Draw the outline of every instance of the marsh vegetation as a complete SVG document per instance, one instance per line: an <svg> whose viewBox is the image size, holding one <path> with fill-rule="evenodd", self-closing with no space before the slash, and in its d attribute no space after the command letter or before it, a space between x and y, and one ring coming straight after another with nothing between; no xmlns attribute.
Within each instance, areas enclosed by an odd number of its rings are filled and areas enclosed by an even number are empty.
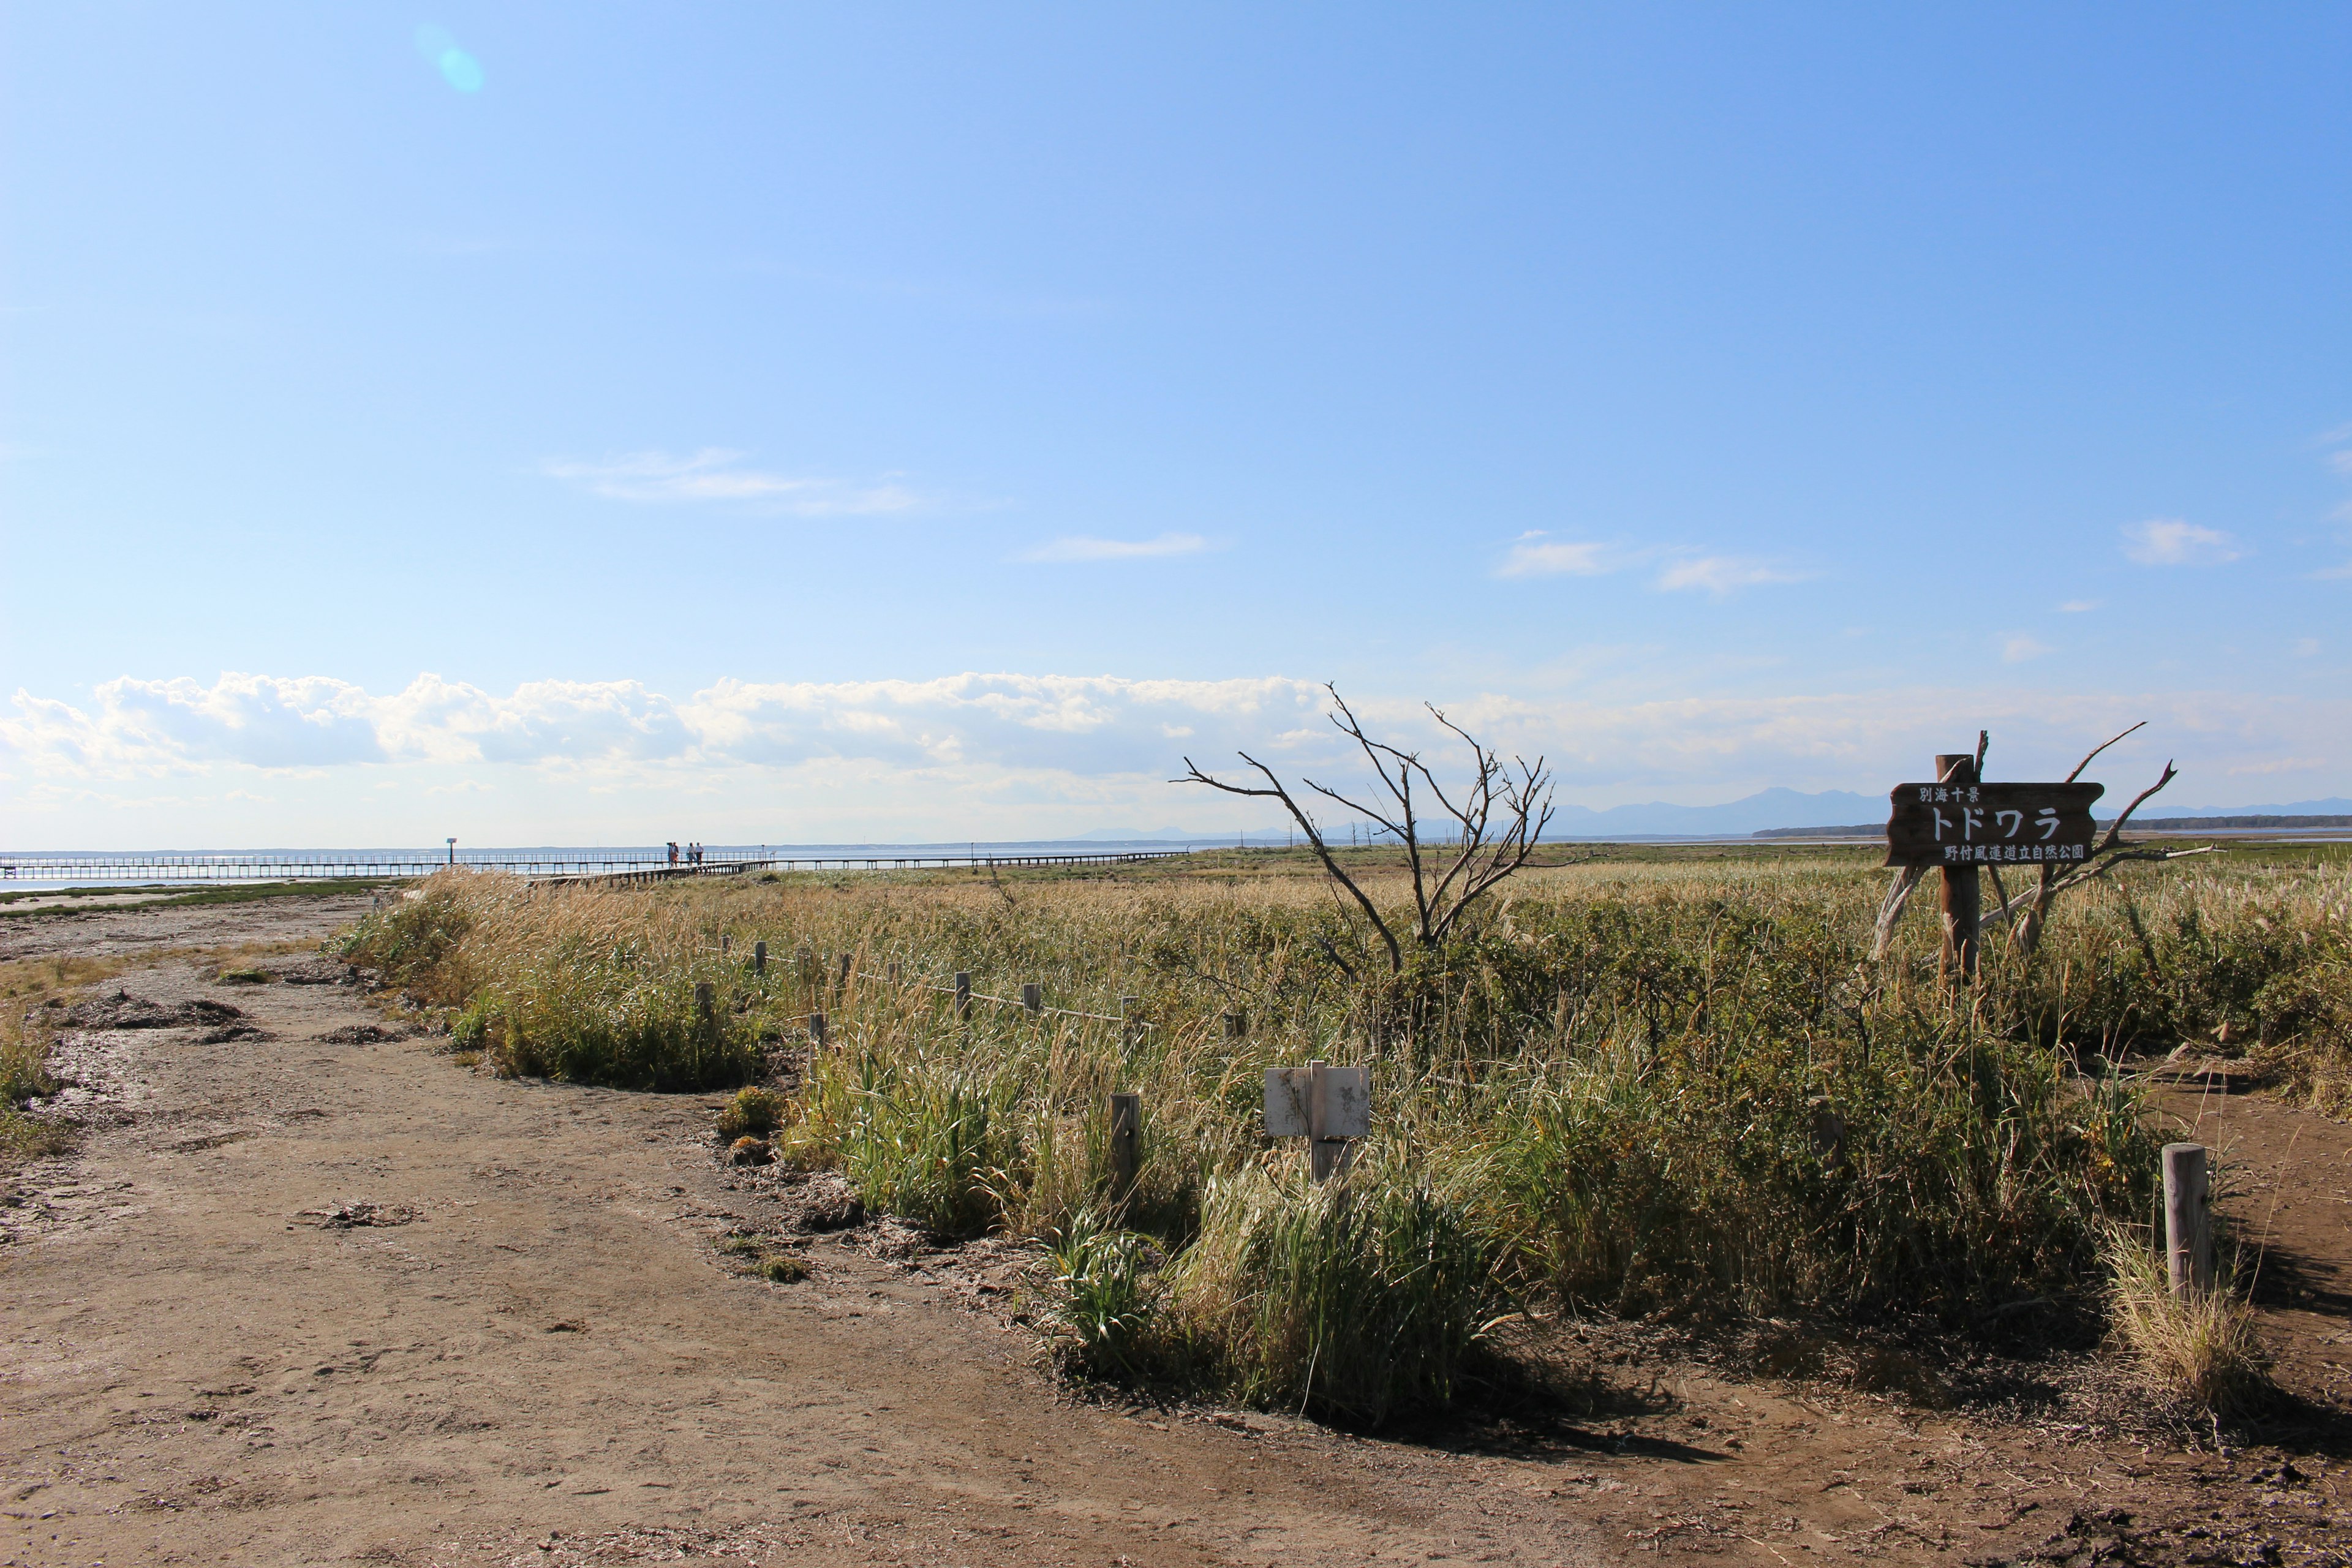
<svg viewBox="0 0 2352 1568"><path fill-rule="evenodd" d="M2120 1062L2151 1050L2248 1055L2281 1091L2337 1112L2352 1100L2352 877L2333 850L2249 852L2121 875L2063 907L2032 955L1992 935L1979 984L1957 996L1936 983L1932 913L1914 911L1884 963L1868 960L1884 876L1863 852L1782 849L1737 856L1632 852L1522 875L1453 932L1391 968L1365 921L1305 858L1271 854L1119 878L791 877L635 891L530 889L497 875L445 874L351 933L344 953L452 1018L456 1043L499 1071L668 1090L775 1084L729 1104L729 1137L761 1137L786 1164L838 1169L867 1205L948 1235L1013 1234L1043 1242L1066 1359L1093 1375L1169 1380L1367 1422L1454 1397L1497 1319L1534 1310L1709 1317L1790 1310L1917 1323L1958 1335L2088 1342L2116 1322L2116 1226L2146 1226L2156 1210L2159 1137ZM1260 1136L1264 1071L1314 1058L1371 1068L1375 1135L1344 1183L1310 1183L1299 1151ZM1114 1202L1105 1097L1116 1089L1143 1096L1142 1163L1133 1190ZM982 1004L960 1021L943 987L955 971L1000 997L1032 981L1076 1017ZM1403 897L1402 870L1362 852L1350 870L1375 900ZM827 1014L827 1043L810 1044L806 1017ZM1130 995L1148 1026L1117 1020Z"/></svg>

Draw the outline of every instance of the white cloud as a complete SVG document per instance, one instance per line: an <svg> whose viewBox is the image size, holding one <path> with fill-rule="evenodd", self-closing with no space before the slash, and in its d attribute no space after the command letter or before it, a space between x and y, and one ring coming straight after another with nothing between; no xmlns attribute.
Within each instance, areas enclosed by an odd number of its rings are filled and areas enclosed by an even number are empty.
<svg viewBox="0 0 2352 1568"><path fill-rule="evenodd" d="M2054 651L2050 646L2029 635L2018 634L2006 637L2002 644L2002 657L2006 662L2015 663L2024 662Z"/></svg>
<svg viewBox="0 0 2352 1568"><path fill-rule="evenodd" d="M2125 553L2134 562L2147 565L2211 565L2240 559L2244 552L2236 538L2226 531L2210 529L2177 519L2156 519L2125 526L2121 531L2126 540Z"/></svg>
<svg viewBox="0 0 2352 1568"><path fill-rule="evenodd" d="M1209 547L1202 535L1169 531L1147 540L1127 541L1082 536L1066 536L1025 552L1020 559L1039 563L1092 563L1169 557L1200 552Z"/></svg>
<svg viewBox="0 0 2352 1568"><path fill-rule="evenodd" d="M2103 606L2103 601L2093 599L2073 599L2061 604L2057 608L2063 613L2074 614L2086 613L2097 610Z"/></svg>
<svg viewBox="0 0 2352 1568"><path fill-rule="evenodd" d="M599 461L552 460L542 465L542 472L606 499L664 503L755 503L767 509L805 516L861 515L903 511L919 505L920 498L895 483L854 484L829 479L787 476L741 467L741 453L707 447L685 458L656 451L625 455Z"/></svg>
<svg viewBox="0 0 2352 1568"><path fill-rule="evenodd" d="M1599 575L1616 570L1618 565L1606 558L1605 546L1593 542L1552 541L1541 531L1533 531L1514 542L1495 575L1506 578L1566 574L1578 575Z"/></svg>
<svg viewBox="0 0 2352 1568"><path fill-rule="evenodd" d="M1743 587L1801 581L1802 576L1754 559L1722 555L1692 557L1671 563L1663 569L1656 584L1659 588L1671 591L1703 590L1719 597Z"/></svg>
<svg viewBox="0 0 2352 1568"><path fill-rule="evenodd" d="M720 682L674 697L633 682L531 681L501 694L426 674L384 695L332 679L228 675L212 682L119 679L74 703L20 691L0 722L0 781L19 844L433 842L452 832L473 843L626 842L687 836L714 842L1056 837L1125 821L1263 822L1240 805L1169 784L1183 755L1227 770L1244 747L1286 772L1351 783L1357 763L1324 719L1328 698L1316 683L1277 676L1208 681L967 672L919 682ZM1878 791L1988 725L2011 777L2069 765L2092 743L2143 717L2154 721L2106 778L2114 787L2176 754L2189 777L2172 795L2193 804L2246 804L2215 789L2233 769L2274 769L2287 797L2340 793L2352 776L2352 698L2172 690L2099 694L1988 685L1613 701L1475 693L1443 702L1449 715L1495 745L1552 760L1566 800L1597 806L1640 800L1726 801L1768 785ZM1445 758L1458 743L1436 731L1410 693L1349 692L1375 731Z"/></svg>

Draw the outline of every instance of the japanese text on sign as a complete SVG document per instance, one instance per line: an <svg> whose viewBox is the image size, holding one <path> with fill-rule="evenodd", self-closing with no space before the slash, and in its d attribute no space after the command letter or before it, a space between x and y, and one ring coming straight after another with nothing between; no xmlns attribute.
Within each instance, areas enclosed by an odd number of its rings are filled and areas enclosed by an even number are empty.
<svg viewBox="0 0 2352 1568"><path fill-rule="evenodd" d="M2090 805L2104 791L2102 785L2068 784L1906 784L1891 792L1887 864L1916 866L2074 862L2087 860L2096 831Z"/></svg>

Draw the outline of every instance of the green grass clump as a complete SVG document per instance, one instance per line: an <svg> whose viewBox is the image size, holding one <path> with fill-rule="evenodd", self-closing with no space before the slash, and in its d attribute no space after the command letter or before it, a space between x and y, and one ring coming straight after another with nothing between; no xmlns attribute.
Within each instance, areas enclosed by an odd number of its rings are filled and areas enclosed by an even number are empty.
<svg viewBox="0 0 2352 1568"><path fill-rule="evenodd" d="M1202 1348L1223 1387L1250 1403L1307 1409L1373 1426L1397 1413L1450 1404L1473 1350L1505 1309L1496 1274L1496 1241L1464 1201L1401 1165L1360 1170L1343 1180L1313 1184L1295 1162L1275 1168L1256 1164L1212 1179L1203 1205L1201 1234L1172 1268L1174 1310L1188 1339Z"/></svg>
<svg viewBox="0 0 2352 1568"><path fill-rule="evenodd" d="M740 1089L720 1110L715 1126L720 1138L731 1143L745 1137L762 1138L773 1131L783 1119L789 1105L784 1097L771 1089L754 1084Z"/></svg>
<svg viewBox="0 0 2352 1568"><path fill-rule="evenodd" d="M1084 1209L1051 1241L1044 1314L1046 1331L1057 1337L1056 1350L1066 1368L1094 1377L1136 1379L1149 1376L1171 1362L1171 1349L1159 1333L1165 1289L1160 1271L1165 1259L1152 1237L1118 1226L1098 1211Z"/></svg>
<svg viewBox="0 0 2352 1568"><path fill-rule="evenodd" d="M28 1116L20 1108L29 1100L54 1094L61 1085L47 1068L48 1051L53 1042L52 1026L44 1021L43 1009L36 1008L22 1016L13 1005L0 1011L0 1172L29 1160L63 1152L72 1146L76 1133L72 1126L46 1117Z"/></svg>
<svg viewBox="0 0 2352 1568"><path fill-rule="evenodd" d="M268 971L257 968L224 968L215 975L215 984L226 985L253 985L271 984L278 978Z"/></svg>

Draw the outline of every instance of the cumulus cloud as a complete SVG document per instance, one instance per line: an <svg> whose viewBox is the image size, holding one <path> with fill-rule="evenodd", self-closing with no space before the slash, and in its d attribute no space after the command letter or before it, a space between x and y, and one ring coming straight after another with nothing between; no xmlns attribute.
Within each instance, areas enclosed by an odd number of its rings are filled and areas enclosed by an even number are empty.
<svg viewBox="0 0 2352 1568"><path fill-rule="evenodd" d="M1594 542L1550 540L1542 531L1532 531L1514 542L1495 574L1505 578L1552 575L1599 575L1616 570L1616 564L1607 558L1604 546Z"/></svg>
<svg viewBox="0 0 2352 1568"><path fill-rule="evenodd" d="M1021 559L1040 563L1097 563L1167 557L1197 553L1208 548L1208 541L1201 535L1183 532L1164 532L1151 539L1130 541L1067 535L1025 552Z"/></svg>
<svg viewBox="0 0 2352 1568"><path fill-rule="evenodd" d="M753 503L766 509L804 516L855 515L904 511L919 504L919 497L895 483L854 484L832 479L781 475L742 466L742 453L719 448L705 448L682 458L654 450L593 461L552 460L542 465L542 472L603 498L644 502L679 503Z"/></svg>
<svg viewBox="0 0 2352 1568"><path fill-rule="evenodd" d="M1742 587L1801 581L1803 576L1755 559L1724 555L1704 555L1669 563L1662 571L1656 585L1669 591L1703 590L1720 598Z"/></svg>
<svg viewBox="0 0 2352 1568"><path fill-rule="evenodd" d="M2124 526L2125 553L2136 563L2154 566L2219 564L2240 559L2244 552L2234 536L2224 531L2210 529L2178 519L2156 519Z"/></svg>

